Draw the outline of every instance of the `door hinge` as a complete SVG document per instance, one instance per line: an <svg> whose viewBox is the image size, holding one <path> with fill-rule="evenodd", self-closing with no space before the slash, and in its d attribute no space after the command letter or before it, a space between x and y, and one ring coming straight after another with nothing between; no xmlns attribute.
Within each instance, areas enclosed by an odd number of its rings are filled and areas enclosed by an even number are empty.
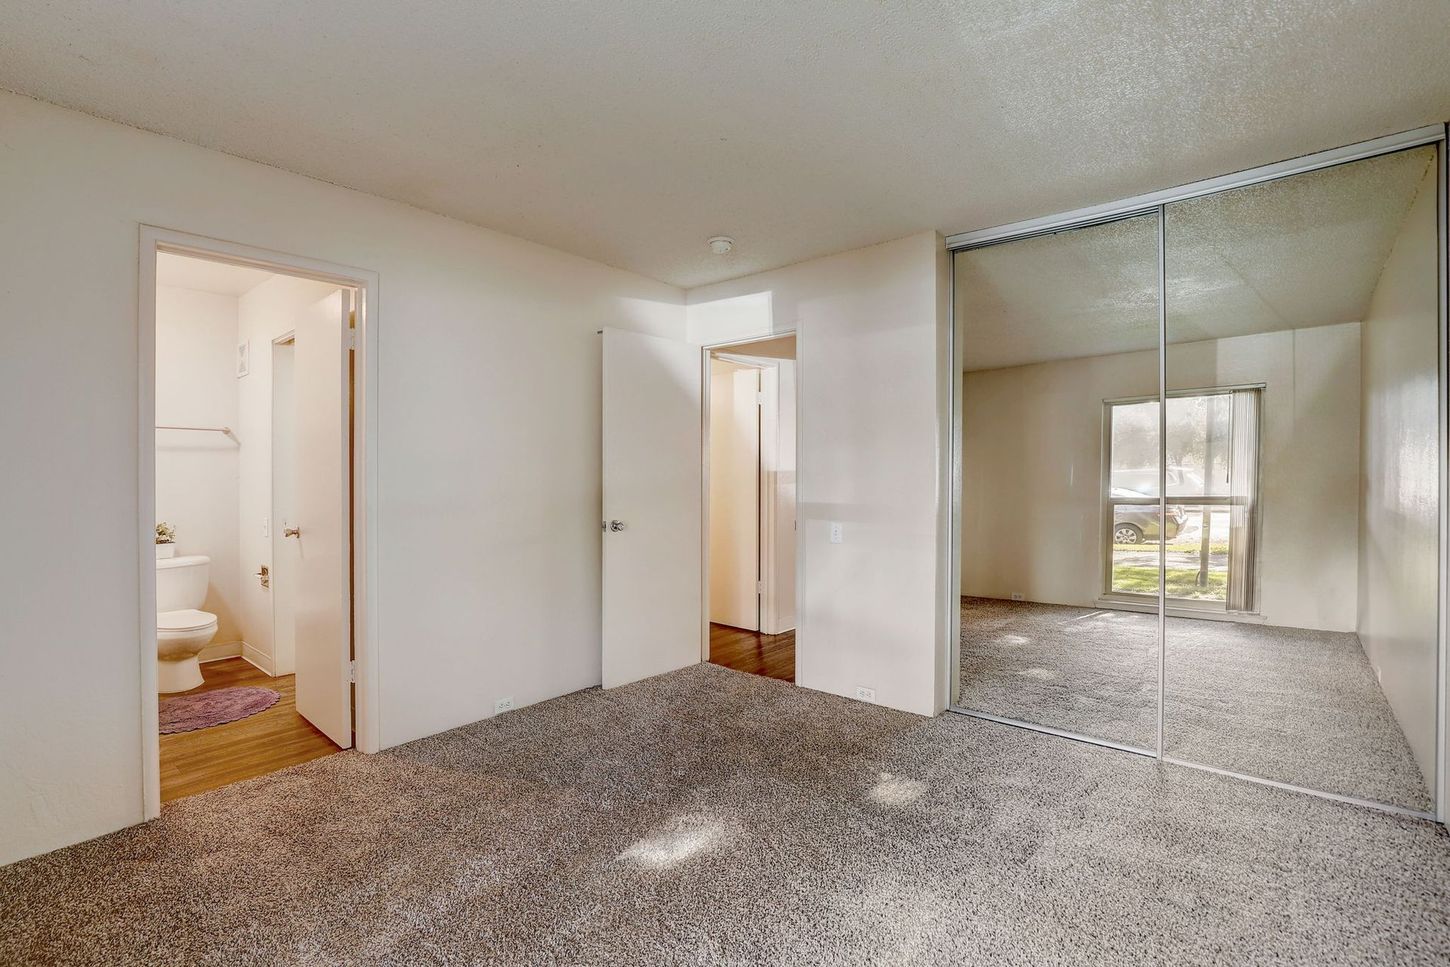
<svg viewBox="0 0 1450 967"><path fill-rule="evenodd" d="M355 351L357 347L357 331L354 327L347 330L347 349L351 351Z"/></svg>
<svg viewBox="0 0 1450 967"><path fill-rule="evenodd" d="M757 581L757 594L764 594L765 586L763 581Z"/></svg>
<svg viewBox="0 0 1450 967"><path fill-rule="evenodd" d="M766 396L764 392L758 392L756 400L757 406L763 406L766 400Z"/></svg>
<svg viewBox="0 0 1450 967"><path fill-rule="evenodd" d="M357 661L354 659L349 661L349 683L356 683L357 679Z"/></svg>

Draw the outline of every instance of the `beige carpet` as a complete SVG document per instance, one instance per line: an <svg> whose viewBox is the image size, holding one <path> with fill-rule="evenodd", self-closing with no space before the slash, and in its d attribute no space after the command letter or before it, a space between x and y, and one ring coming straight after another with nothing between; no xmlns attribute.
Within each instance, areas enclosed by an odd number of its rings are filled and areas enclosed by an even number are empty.
<svg viewBox="0 0 1450 967"><path fill-rule="evenodd" d="M1441 828L958 716L921 719L705 664L619 690L582 692L371 757L347 752L176 803L153 823L0 870L0 964L689 964L870 965L1085 964L1445 964L1450 958L1450 842Z"/></svg>
<svg viewBox="0 0 1450 967"><path fill-rule="evenodd" d="M1355 634L1171 617L1167 619L1164 736L1166 755L1240 773L1428 812L1434 808L1426 782ZM960 706L1151 750L1156 744L1158 656L1157 615L1130 612L963 597ZM1425 684L1433 689L1433 671Z"/></svg>

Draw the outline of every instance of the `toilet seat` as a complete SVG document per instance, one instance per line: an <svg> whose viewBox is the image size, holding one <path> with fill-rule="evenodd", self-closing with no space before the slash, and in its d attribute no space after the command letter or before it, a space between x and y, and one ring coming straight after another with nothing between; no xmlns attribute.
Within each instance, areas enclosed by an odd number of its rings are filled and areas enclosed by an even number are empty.
<svg viewBox="0 0 1450 967"><path fill-rule="evenodd" d="M215 614L193 609L157 612L157 631L181 633L200 631L216 624L217 620Z"/></svg>

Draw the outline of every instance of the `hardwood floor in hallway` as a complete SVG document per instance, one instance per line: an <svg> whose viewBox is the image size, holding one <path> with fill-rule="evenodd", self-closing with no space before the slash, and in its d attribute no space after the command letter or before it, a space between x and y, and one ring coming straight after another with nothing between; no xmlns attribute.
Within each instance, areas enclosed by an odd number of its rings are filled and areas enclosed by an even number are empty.
<svg viewBox="0 0 1450 967"><path fill-rule="evenodd" d="M732 669L791 682L795 681L795 630L776 635L770 635L711 622L710 628L710 662Z"/></svg>
<svg viewBox="0 0 1450 967"><path fill-rule="evenodd" d="M261 686L279 692L280 698L276 704L261 713L233 722L189 732L160 736L161 798L164 803L326 756L341 750L295 710L295 676L289 675L272 678L239 656L206 663L201 667L205 682L197 688L177 695L192 695L219 688L238 686Z"/></svg>

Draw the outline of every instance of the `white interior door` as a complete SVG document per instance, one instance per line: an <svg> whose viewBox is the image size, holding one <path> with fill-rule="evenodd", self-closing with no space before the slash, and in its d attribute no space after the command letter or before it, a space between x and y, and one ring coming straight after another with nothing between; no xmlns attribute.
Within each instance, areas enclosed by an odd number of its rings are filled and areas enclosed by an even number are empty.
<svg viewBox="0 0 1450 967"><path fill-rule="evenodd" d="M296 594L294 599L296 710L343 749L352 746L350 651L350 423L349 325L350 293L339 290L299 314L295 327L294 378L295 425L294 480L297 515L291 526L297 529Z"/></svg>
<svg viewBox="0 0 1450 967"><path fill-rule="evenodd" d="M702 359L700 348L678 341L608 329L603 332L603 615L602 660L603 684L607 689L697 663L701 656L702 609L701 568L701 381Z"/></svg>
<svg viewBox="0 0 1450 967"><path fill-rule="evenodd" d="M299 540L284 535L297 523L295 447L296 409L294 397L295 344L290 336L283 342L274 342L272 349L272 506L270 530L272 548L271 589L274 675L288 675L296 672L295 649L296 632L295 611L299 563Z"/></svg>
<svg viewBox="0 0 1450 967"><path fill-rule="evenodd" d="M709 424L708 583L708 612L710 621L752 631L760 631L760 510L761 407L759 402L761 369L722 359L710 360Z"/></svg>

